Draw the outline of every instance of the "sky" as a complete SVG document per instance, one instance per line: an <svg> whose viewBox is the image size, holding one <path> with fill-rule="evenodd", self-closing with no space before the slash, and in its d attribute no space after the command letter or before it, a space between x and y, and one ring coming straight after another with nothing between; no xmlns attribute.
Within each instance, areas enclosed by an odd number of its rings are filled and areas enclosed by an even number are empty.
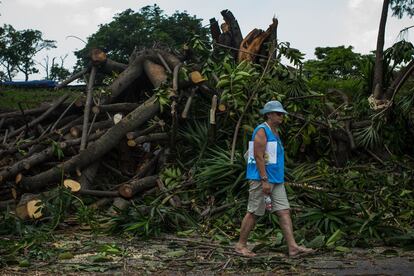
<svg viewBox="0 0 414 276"><path fill-rule="evenodd" d="M382 0L260 0L253 1L249 0L173 0L144 1L132 0L0 0L0 25L11 24L16 30L31 29L41 30L45 39L56 40L57 48L42 52L35 57L36 61L44 63L45 56L58 58L68 55L63 66L71 70L76 60L73 52L83 48L84 44L81 40L86 41L89 36L98 30L100 24L109 23L116 14L129 8L138 11L144 6L156 4L168 15L172 15L176 11L185 11L189 14L203 19L203 25L208 26L210 18L216 18L220 25L223 21L220 12L225 9L229 9L236 18L244 37L255 28L266 30L271 23L274 16L278 19L278 41L286 41L291 43L291 47L296 48L306 54L305 59L315 58L313 54L316 47L353 46L355 52L366 54L375 49L382 4ZM407 17L400 19L391 16L390 11L386 29L386 39L385 46L389 47L398 40L399 31L406 27L414 25L414 19ZM412 29L405 38L414 44L414 30ZM45 76L44 71L40 74L32 75L29 79L40 79ZM23 75L18 75L16 79L23 79Z"/></svg>

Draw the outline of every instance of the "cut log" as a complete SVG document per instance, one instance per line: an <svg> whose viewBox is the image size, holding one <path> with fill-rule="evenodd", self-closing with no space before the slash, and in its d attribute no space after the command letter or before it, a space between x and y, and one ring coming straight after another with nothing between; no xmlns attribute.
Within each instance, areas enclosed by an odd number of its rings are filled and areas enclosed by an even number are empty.
<svg viewBox="0 0 414 276"><path fill-rule="evenodd" d="M136 139L137 137L146 135L150 133L159 127L163 127L165 126L165 122L163 120L159 120L158 122L152 125L141 131L129 132L126 134L126 138L130 140Z"/></svg>
<svg viewBox="0 0 414 276"><path fill-rule="evenodd" d="M93 48L90 53L90 60L92 61L93 65L98 65L103 63L106 62L107 58L107 57L106 53L101 50L102 49L97 48Z"/></svg>
<svg viewBox="0 0 414 276"><path fill-rule="evenodd" d="M150 176L140 179L134 179L129 182L124 184L120 186L118 190L120 195L125 198L131 198L137 194L138 193L147 190L156 186L156 182L158 178L158 176Z"/></svg>
<svg viewBox="0 0 414 276"><path fill-rule="evenodd" d="M92 103L93 91L96 73L96 66L92 66L88 83L87 90L87 97L84 110L82 133L80 148L81 151L85 149L86 149L86 147L88 131L90 111Z"/></svg>
<svg viewBox="0 0 414 276"><path fill-rule="evenodd" d="M107 112L110 113L114 113L121 112L125 114L126 114L132 111L138 107L140 105L136 103L115 103L117 104L101 105L92 107L92 112L96 114Z"/></svg>
<svg viewBox="0 0 414 276"><path fill-rule="evenodd" d="M150 134L143 136L137 137L135 140L129 140L134 142L129 143L129 141L128 140L128 145L138 145L147 142L159 141L168 140L169 136L167 133L152 133L154 134Z"/></svg>
<svg viewBox="0 0 414 276"><path fill-rule="evenodd" d="M158 88L161 84L167 80L167 77L166 72L164 67L153 62L149 60L144 60L143 64L145 72L147 76L155 88Z"/></svg>
<svg viewBox="0 0 414 276"><path fill-rule="evenodd" d="M225 104L221 103L218 105L218 110L221 112L225 112L226 110L227 109Z"/></svg>
<svg viewBox="0 0 414 276"><path fill-rule="evenodd" d="M44 206L42 202L38 197L38 195L25 195L27 196L22 196L22 198L16 207L15 212L18 217L23 220L33 219L37 219L42 217L43 215L42 210Z"/></svg>
<svg viewBox="0 0 414 276"><path fill-rule="evenodd" d="M73 74L68 78L62 82L58 84L55 88L56 90L62 88L66 86L70 83L80 78L84 75L89 71L89 68L83 68L82 70Z"/></svg>
<svg viewBox="0 0 414 276"><path fill-rule="evenodd" d="M80 137L82 132L80 128L76 126L72 127L71 127L69 132L70 132L71 137L75 138L79 138Z"/></svg>

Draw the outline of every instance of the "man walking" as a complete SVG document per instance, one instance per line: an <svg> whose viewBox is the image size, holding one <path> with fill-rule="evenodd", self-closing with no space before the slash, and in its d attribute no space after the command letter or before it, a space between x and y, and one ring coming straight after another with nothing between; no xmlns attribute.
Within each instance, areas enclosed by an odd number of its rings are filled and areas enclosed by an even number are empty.
<svg viewBox="0 0 414 276"><path fill-rule="evenodd" d="M249 155L247 163L247 177L250 185L247 212L241 224L240 237L238 242L235 247L236 252L249 257L257 255L247 248L247 239L256 222L256 217L264 215L265 211L264 195L270 196L272 204L270 212L276 212L279 218L279 223L288 246L288 251L289 257L297 257L314 252L315 250L298 245L294 239L292 223L290 215L290 206L288 201L284 184L284 149L278 133L278 127L283 121L284 116L287 112L279 101L269 101L259 112L265 116L265 122L257 126L253 132L252 139L249 144Z"/></svg>

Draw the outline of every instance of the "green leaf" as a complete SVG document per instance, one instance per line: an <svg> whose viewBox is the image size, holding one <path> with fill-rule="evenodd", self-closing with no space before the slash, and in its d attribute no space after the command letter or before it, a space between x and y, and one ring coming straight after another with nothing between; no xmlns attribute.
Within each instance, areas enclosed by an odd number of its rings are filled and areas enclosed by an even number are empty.
<svg viewBox="0 0 414 276"><path fill-rule="evenodd" d="M171 251L164 254L168 257L173 258L178 258L184 256L187 252L185 250L181 249L179 250Z"/></svg>
<svg viewBox="0 0 414 276"><path fill-rule="evenodd" d="M315 248L320 248L324 246L325 242L325 235L321 235L317 236L311 241L307 244L308 247Z"/></svg>
<svg viewBox="0 0 414 276"><path fill-rule="evenodd" d="M327 241L326 244L327 247L330 247L334 245L336 241L337 241L341 238L342 234L341 230L339 229L335 231Z"/></svg>
<svg viewBox="0 0 414 276"><path fill-rule="evenodd" d="M350 251L352 250L347 247L342 246L338 246L334 248L336 249L335 250L339 252L343 252L345 253L352 252Z"/></svg>

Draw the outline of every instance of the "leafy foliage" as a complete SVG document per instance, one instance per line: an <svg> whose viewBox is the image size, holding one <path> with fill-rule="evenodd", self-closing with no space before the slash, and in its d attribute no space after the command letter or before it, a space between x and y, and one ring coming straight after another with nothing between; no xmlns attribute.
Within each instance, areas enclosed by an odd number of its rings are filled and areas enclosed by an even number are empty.
<svg viewBox="0 0 414 276"><path fill-rule="evenodd" d="M132 9L128 9L114 16L114 20L109 23L100 26L99 30L88 38L87 44L84 49L75 52L79 62L87 56L91 48L102 48L113 59L118 61L127 63L129 55L132 53L135 47L142 49L151 47L155 45L171 47L176 48L180 47L190 40L194 35L198 35L204 40L208 41L207 36L208 30L201 25L201 20L184 12L176 12L170 16L165 15L163 11L156 5L151 6L145 6L135 13Z"/></svg>
<svg viewBox="0 0 414 276"><path fill-rule="evenodd" d="M38 70L35 65L34 56L39 52L45 49L55 48L55 41L47 40L42 37L42 33L38 30L34 30L30 29L18 31L16 30L10 25L5 24L4 26L0 28L0 50L0 63L5 68L8 79L11 80L17 71L21 71L25 76L26 82L29 78L29 75L38 72Z"/></svg>

